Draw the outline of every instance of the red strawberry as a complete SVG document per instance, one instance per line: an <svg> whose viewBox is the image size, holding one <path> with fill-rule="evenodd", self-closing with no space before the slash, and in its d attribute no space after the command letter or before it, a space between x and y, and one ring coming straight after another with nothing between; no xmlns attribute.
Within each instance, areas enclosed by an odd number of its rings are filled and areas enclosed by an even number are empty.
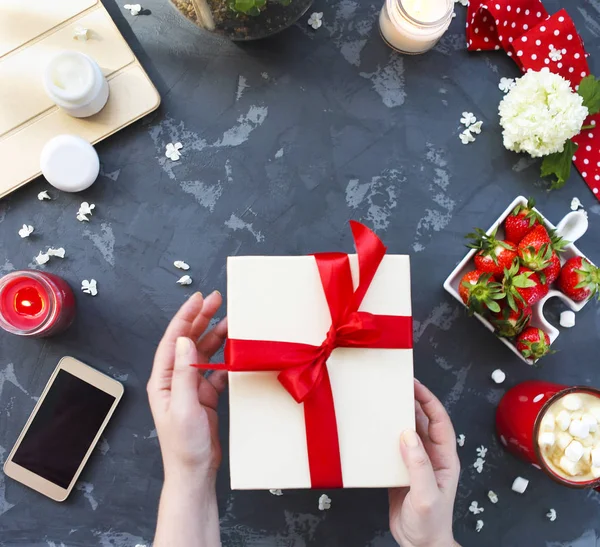
<svg viewBox="0 0 600 547"><path fill-rule="evenodd" d="M509 215L506 219L504 225L506 239L513 242L518 243L526 236L531 229L543 223L541 216L533 208L535 205L533 198L529 198L526 206L518 205Z"/></svg>
<svg viewBox="0 0 600 547"><path fill-rule="evenodd" d="M521 241L518 246L518 253L522 264L529 269L540 272L552 264L553 256L556 252L562 252L564 247L568 243L557 235L553 230L549 232L544 226L540 225L532 229Z"/></svg>
<svg viewBox="0 0 600 547"><path fill-rule="evenodd" d="M491 274L475 270L465 274L461 280L459 287L459 294L471 313L476 313L485 314L489 310L495 312L500 312L500 307L496 301L505 298L499 283L493 281Z"/></svg>
<svg viewBox="0 0 600 547"><path fill-rule="evenodd" d="M532 314L532 310L529 306L517 311L512 310L509 306L504 306L500 313L495 313L490 320L494 326L498 335L507 338L513 338L523 331L529 324Z"/></svg>
<svg viewBox="0 0 600 547"><path fill-rule="evenodd" d="M600 302L600 268L597 268L584 258L580 257L574 257L566 261L561 271L558 283L560 290L574 301L579 302L589 299L596 295Z"/></svg>
<svg viewBox="0 0 600 547"><path fill-rule="evenodd" d="M550 264L539 273L539 277L543 284L547 285L551 285L559 276L561 268L560 260L557 254L554 251L550 260Z"/></svg>
<svg viewBox="0 0 600 547"><path fill-rule="evenodd" d="M510 269L506 270L502 286L507 298L507 303L512 310L516 311L525 307L531 306L543 298L549 291L548 285L544 285L537 274L531 270L520 266L517 259Z"/></svg>
<svg viewBox="0 0 600 547"><path fill-rule="evenodd" d="M517 251L516 247L513 243L496 239L495 237L497 229L493 230L489 236L481 229L476 228L474 233L470 233L466 237L473 240L467 247L479 250L474 259L477 270L485 273L489 273L498 279L502 277L504 270L510 267L517 255Z"/></svg>
<svg viewBox="0 0 600 547"><path fill-rule="evenodd" d="M516 346L520 353L527 359L531 359L535 361L548 354L553 353L550 347L550 339L547 333L541 329L533 327L529 327L518 336Z"/></svg>

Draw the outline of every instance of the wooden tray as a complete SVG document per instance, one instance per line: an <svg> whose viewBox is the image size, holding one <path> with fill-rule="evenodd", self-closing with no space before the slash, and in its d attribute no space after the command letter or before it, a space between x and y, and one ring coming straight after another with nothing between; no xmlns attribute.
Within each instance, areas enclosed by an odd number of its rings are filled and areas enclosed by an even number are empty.
<svg viewBox="0 0 600 547"><path fill-rule="evenodd" d="M156 109L160 103L160 96L104 7L98 0L0 0L0 198L40 175L39 159L42 148L48 140L59 134L75 134L95 144ZM95 59L106 76L110 87L109 101L102 111L92 117L80 119L70 117L58 108L46 95L42 83L42 72L50 57L64 49L80 51ZM90 36L86 42L73 39L75 27L88 28Z"/></svg>

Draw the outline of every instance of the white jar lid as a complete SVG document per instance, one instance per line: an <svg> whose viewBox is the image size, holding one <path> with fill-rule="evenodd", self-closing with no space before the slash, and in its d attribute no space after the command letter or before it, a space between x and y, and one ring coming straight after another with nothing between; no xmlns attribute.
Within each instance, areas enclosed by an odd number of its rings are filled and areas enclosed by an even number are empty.
<svg viewBox="0 0 600 547"><path fill-rule="evenodd" d="M47 142L41 152L40 163L42 174L51 185L60 190L67 192L78 192L86 189L91 186L98 177L100 165L98 154L90 143L80 137L72 135L59 135Z"/></svg>

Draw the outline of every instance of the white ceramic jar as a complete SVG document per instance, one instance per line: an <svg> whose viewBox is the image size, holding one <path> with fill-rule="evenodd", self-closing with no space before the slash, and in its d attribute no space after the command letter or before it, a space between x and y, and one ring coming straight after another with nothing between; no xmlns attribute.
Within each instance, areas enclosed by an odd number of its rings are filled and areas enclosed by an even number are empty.
<svg viewBox="0 0 600 547"><path fill-rule="evenodd" d="M99 66L93 59L82 53L74 51L62 51L52 58L44 70L43 81L46 92L53 102L71 116L79 118L88 117L98 113L106 104L109 94L109 88L108 83Z"/></svg>

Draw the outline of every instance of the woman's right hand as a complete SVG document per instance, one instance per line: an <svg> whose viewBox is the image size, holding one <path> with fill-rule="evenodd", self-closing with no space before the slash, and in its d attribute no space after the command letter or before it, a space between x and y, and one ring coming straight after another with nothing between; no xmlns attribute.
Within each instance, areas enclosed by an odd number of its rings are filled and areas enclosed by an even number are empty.
<svg viewBox="0 0 600 547"><path fill-rule="evenodd" d="M390 529L395 540L403 547L451 547L457 545L453 537L452 527L453 509L460 470L460 464L457 453L455 432L449 416L440 401L423 385L415 379L416 419L416 433L409 429L402 434L400 446L404 461L408 469L411 487L390 489L389 495L390 509Z"/></svg>

